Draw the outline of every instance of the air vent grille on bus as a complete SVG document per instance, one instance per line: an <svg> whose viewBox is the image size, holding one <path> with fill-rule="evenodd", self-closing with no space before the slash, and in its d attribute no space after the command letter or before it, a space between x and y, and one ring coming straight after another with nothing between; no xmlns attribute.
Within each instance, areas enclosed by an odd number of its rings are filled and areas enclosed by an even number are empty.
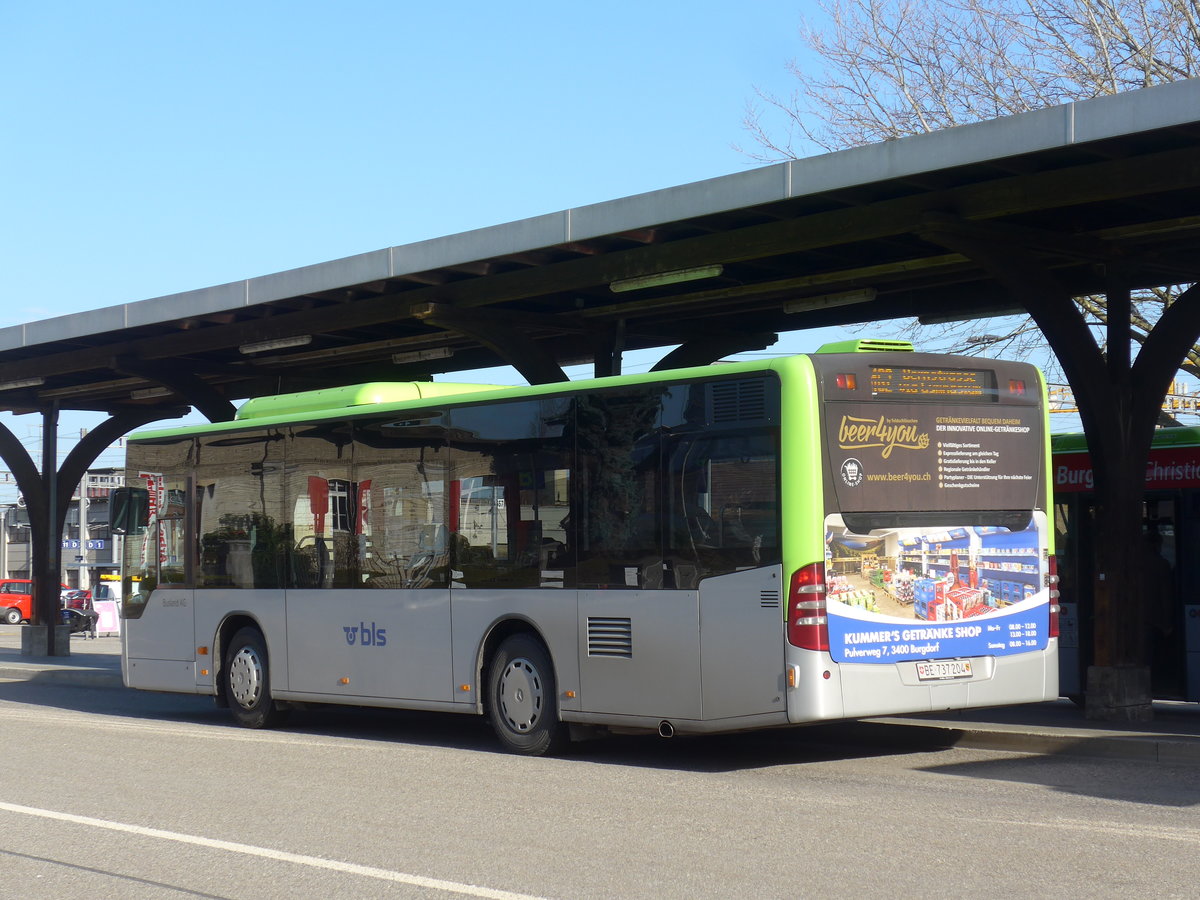
<svg viewBox="0 0 1200 900"><path fill-rule="evenodd" d="M815 352L822 354L869 352L913 352L915 348L911 342L882 339L872 339L868 338L834 342L823 345Z"/></svg>
<svg viewBox="0 0 1200 900"><path fill-rule="evenodd" d="M710 419L711 423L728 423L762 421L767 417L766 381L762 379L717 382L709 385Z"/></svg>
<svg viewBox="0 0 1200 900"><path fill-rule="evenodd" d="M587 617L588 656L632 658L632 632L631 619L627 617Z"/></svg>
<svg viewBox="0 0 1200 900"><path fill-rule="evenodd" d="M766 609L774 608L776 609L780 608L781 602L781 596L779 590L762 590L760 593L760 607Z"/></svg>

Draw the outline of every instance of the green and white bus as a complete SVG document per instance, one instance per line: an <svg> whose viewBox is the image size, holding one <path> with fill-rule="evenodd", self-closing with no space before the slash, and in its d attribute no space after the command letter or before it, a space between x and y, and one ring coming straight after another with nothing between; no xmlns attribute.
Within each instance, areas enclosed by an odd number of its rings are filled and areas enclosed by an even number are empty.
<svg viewBox="0 0 1200 900"><path fill-rule="evenodd" d="M916 353L901 341L852 341L793 357L530 387L382 383L249 400L234 421L133 435L116 527L125 532L123 670L128 687L212 695L246 727L273 725L296 704L331 703L483 714L509 750L537 755L594 732L710 733L887 714L1038 701L1057 697L1057 596L1047 508L1050 482L1045 391L1039 371L1026 364Z"/></svg>

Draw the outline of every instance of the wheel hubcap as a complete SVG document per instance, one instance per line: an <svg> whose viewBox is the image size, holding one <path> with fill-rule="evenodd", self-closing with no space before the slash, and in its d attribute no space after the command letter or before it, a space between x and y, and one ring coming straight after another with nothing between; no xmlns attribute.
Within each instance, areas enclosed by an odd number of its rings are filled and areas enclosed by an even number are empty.
<svg viewBox="0 0 1200 900"><path fill-rule="evenodd" d="M536 725L542 710L544 698L541 678L535 667L527 660L522 658L511 661L500 678L498 699L503 719L512 730L519 733L526 733Z"/></svg>
<svg viewBox="0 0 1200 900"><path fill-rule="evenodd" d="M230 662L229 685L233 698L242 708L251 709L256 705L262 693L263 677L263 670L260 658L251 647L243 647L233 657Z"/></svg>

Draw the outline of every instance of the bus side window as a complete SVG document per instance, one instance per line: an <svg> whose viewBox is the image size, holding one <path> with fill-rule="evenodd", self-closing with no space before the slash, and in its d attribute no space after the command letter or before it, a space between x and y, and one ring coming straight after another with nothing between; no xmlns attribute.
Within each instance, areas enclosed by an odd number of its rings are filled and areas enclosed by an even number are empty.
<svg viewBox="0 0 1200 900"><path fill-rule="evenodd" d="M398 419L369 420L354 425L354 521L351 526L357 541L361 587L379 589L445 588L448 583L449 561L449 536L447 513L448 456L443 411L427 410Z"/></svg>
<svg viewBox="0 0 1200 900"><path fill-rule="evenodd" d="M580 588L657 588L665 586L660 512L661 440L658 424L661 406L661 386L647 385L597 393L576 399L574 428L577 457L569 533L573 535L578 556L577 583Z"/></svg>
<svg viewBox="0 0 1200 900"><path fill-rule="evenodd" d="M284 454L286 465L282 480L285 497L282 507L283 520L287 523L276 555L285 585L293 588L320 589L359 587L363 583L357 531L361 521L355 502L357 487L352 480L353 440L351 426L340 421L309 426L294 426L288 430Z"/></svg>
<svg viewBox="0 0 1200 900"><path fill-rule="evenodd" d="M765 431L724 435L704 434L682 437L673 442L669 453L667 501L668 555L679 588L695 587L699 579L775 563L780 559L778 516L777 477L778 458L773 434Z"/></svg>
<svg viewBox="0 0 1200 900"><path fill-rule="evenodd" d="M198 562L197 583L202 588L282 588L283 557L290 542L290 526L284 522L282 497L283 433L271 430L202 439L199 445L193 499Z"/></svg>
<svg viewBox="0 0 1200 900"><path fill-rule="evenodd" d="M563 587L572 568L565 524L570 480L570 453L566 427L570 404L563 400L537 400L468 407L451 411L451 469L449 499L452 532L451 563L455 583L467 587Z"/></svg>

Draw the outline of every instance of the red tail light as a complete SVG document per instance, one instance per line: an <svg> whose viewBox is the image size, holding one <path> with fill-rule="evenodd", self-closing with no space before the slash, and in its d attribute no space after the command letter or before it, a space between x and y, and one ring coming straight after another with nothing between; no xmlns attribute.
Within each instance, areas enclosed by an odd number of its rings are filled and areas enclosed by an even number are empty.
<svg viewBox="0 0 1200 900"><path fill-rule="evenodd" d="M1058 586L1059 582L1057 570L1057 556L1049 555L1048 560L1047 584L1049 591L1049 622L1048 637L1053 638L1059 637L1060 631L1059 619L1060 615L1060 596Z"/></svg>
<svg viewBox="0 0 1200 900"><path fill-rule="evenodd" d="M1016 396L1024 396L1026 393L1026 385L1024 380L1020 379L1010 379L1009 384L1009 393Z"/></svg>
<svg viewBox="0 0 1200 900"><path fill-rule="evenodd" d="M835 380L836 385L839 389L850 390L856 390L856 373L842 373L836 375Z"/></svg>
<svg viewBox="0 0 1200 900"><path fill-rule="evenodd" d="M821 562L808 565L795 572L791 578L788 602L788 613L787 632L789 642L796 647L812 650L829 650L829 645L826 594L825 565Z"/></svg>

